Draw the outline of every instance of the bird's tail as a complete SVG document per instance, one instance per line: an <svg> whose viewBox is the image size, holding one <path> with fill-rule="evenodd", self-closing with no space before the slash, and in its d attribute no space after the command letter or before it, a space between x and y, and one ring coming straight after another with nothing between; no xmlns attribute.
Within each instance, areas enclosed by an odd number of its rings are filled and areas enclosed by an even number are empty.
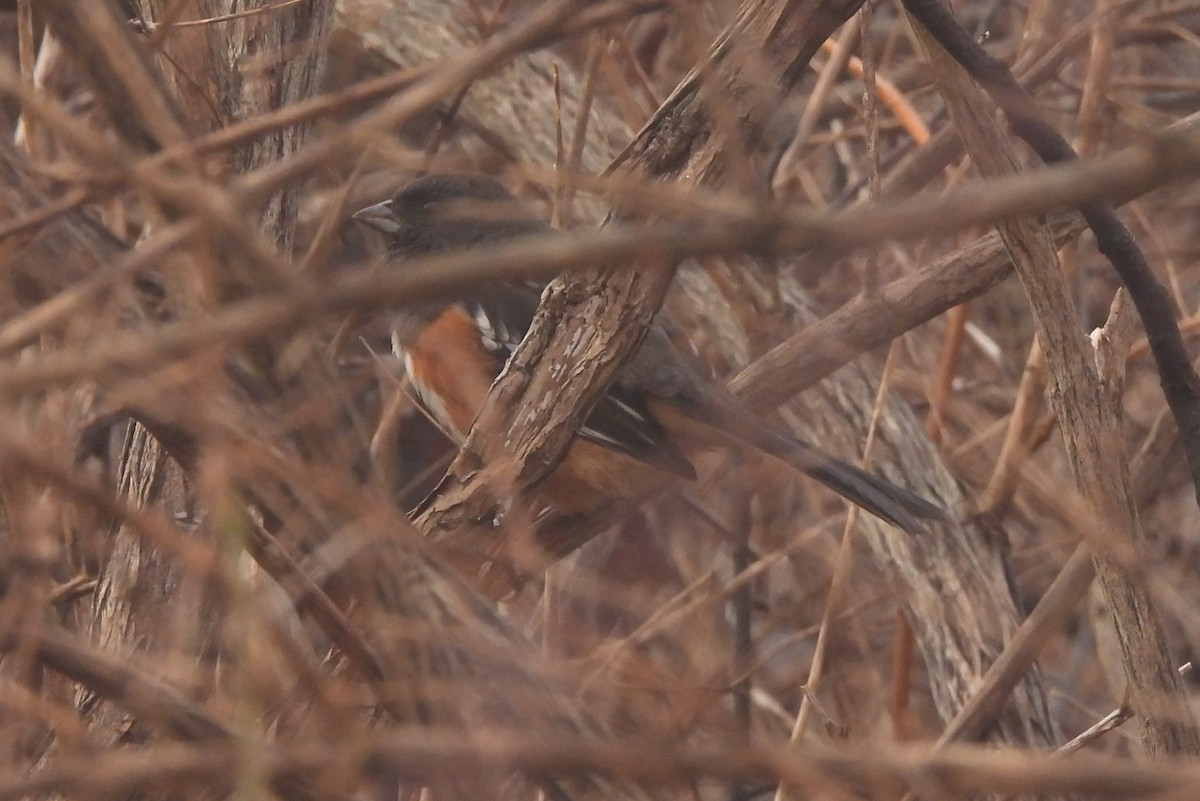
<svg viewBox="0 0 1200 801"><path fill-rule="evenodd" d="M803 471L842 496L882 519L911 533L923 530L919 519L945 521L947 517L945 510L923 498L881 477L856 467L831 456L824 455L826 462Z"/></svg>
<svg viewBox="0 0 1200 801"><path fill-rule="evenodd" d="M716 412L717 419L704 419L706 423L722 429L728 434L812 477L845 498L878 517L911 533L924 531L920 520L947 520L949 515L941 507L883 478L849 464L804 441L786 434L761 421L731 398L710 399L704 405L706 412Z"/></svg>

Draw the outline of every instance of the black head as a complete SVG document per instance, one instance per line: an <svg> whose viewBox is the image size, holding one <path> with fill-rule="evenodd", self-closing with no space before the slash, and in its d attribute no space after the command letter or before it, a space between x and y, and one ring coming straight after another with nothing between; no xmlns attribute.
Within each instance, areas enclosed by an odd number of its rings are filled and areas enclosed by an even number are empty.
<svg viewBox="0 0 1200 801"><path fill-rule="evenodd" d="M490 177L464 174L442 174L423 177L400 188L391 199L360 210L353 215L353 219L385 233L390 252L407 255L420 255L476 246L484 243L545 232L547 227L528 213L502 183Z"/></svg>

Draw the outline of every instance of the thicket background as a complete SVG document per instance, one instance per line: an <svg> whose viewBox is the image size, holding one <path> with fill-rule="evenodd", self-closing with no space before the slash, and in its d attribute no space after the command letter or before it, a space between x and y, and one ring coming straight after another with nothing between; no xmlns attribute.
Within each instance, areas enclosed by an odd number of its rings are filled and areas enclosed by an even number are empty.
<svg viewBox="0 0 1200 801"><path fill-rule="evenodd" d="M1049 125L1032 130L1012 87L989 96L909 14L939 7L930 2L555 0L33 0L3 3L0 346L0 798L715 798L1196 797L1200 782L1190 661L1200 638L1196 488L1186 457L1197 407L1195 373L1151 353L1145 328L1166 342L1174 319L1188 348L1198 327L1200 3L1140 0L955 2L960 44L1009 65ZM412 522L405 514L435 487L455 453L415 408L387 342L387 308L503 270L562 262L584 270L569 280L649 314L678 263L663 309L672 332L701 369L732 383L750 408L836 452L876 470L951 509L956 521L915 537L886 527L765 459L713 456L694 485L667 484L642 504L617 499L600 521L556 533L550 554L531 548L525 520L493 524L454 516L495 492L458 464L430 513ZM496 173L555 225L578 231L577 246L466 254L436 276L378 268L379 243L347 217L423 171ZM1106 242L1101 200L1115 202L1147 264ZM1047 134L1056 129L1084 159L1067 173L1044 171ZM631 341L611 303L590 323L617 346ZM596 225L617 205L633 234L618 244ZM1128 281L1153 273L1166 292L1124 295L1114 262ZM1074 740L1069 759L1047 756L1115 711L1111 729ZM624 272L591 269L601 247Z"/></svg>

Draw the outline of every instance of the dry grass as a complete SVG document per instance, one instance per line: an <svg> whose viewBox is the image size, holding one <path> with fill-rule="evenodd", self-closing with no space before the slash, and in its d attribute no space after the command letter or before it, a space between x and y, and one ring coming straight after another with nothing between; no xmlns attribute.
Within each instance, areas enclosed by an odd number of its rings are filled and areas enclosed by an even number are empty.
<svg viewBox="0 0 1200 801"><path fill-rule="evenodd" d="M843 26L803 8L850 16L856 3L705 3L261 0L261 13L224 17L222 0L95 2L4 3L0 113L4 125L0 313L0 798L114 797L459 798L940 798L1006 796L1185 799L1200 796L1191 672L1170 681L1200 645L1196 488L1160 384L1187 382L1158 368L1135 310L1112 303L1119 279L1072 207L1112 200L1166 291L1189 350L1200 325L1198 142L1200 2L955 3L956 18L1013 70L1083 161L1046 171L989 103L971 122L972 92L909 26L899 2L878 4ZM714 453L694 485L672 484L556 534L572 553L547 569L519 510L501 522L405 514L435 487L455 453L417 410L387 342L387 310L493 277L583 272L600 262L643 266L684 263L664 306L674 334L712 375L728 380L749 408L855 459L930 496L957 517L915 539L848 510L835 496L767 461ZM494 172L572 236L378 269L379 244L347 217L424 169ZM479 476L458 461L440 497L479 499ZM1113 725L1048 756L1117 708ZM596 230L594 223L616 206L631 222ZM736 19L741 26L716 58L710 46ZM498 553L520 576L483 570ZM1108 323L1095 355L1083 336Z"/></svg>

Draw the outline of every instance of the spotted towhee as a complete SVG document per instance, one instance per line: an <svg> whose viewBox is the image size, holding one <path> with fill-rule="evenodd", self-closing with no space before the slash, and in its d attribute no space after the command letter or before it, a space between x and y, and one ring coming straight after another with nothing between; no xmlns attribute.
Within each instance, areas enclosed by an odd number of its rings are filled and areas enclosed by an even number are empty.
<svg viewBox="0 0 1200 801"><path fill-rule="evenodd" d="M702 378L685 363L659 325L652 326L643 344L591 412L562 463L540 488L562 512L586 511L599 505L597 500L641 495L646 485L646 465L694 480L696 475L688 455L741 443L778 459L820 481L844 497L885 520L911 532L921 528L918 518L943 519L943 509L877 476L850 465L764 423L743 408L727 388ZM405 308L394 316L393 340L421 402L452 440L462 443L493 381L530 326L539 303L541 284L498 282L462 293L459 297ZM547 233L553 229L528 215L502 184L488 177L448 174L423 177L399 189L391 199L356 212L353 218L385 234L389 260L398 260L460 249L481 248L492 242Z"/></svg>

